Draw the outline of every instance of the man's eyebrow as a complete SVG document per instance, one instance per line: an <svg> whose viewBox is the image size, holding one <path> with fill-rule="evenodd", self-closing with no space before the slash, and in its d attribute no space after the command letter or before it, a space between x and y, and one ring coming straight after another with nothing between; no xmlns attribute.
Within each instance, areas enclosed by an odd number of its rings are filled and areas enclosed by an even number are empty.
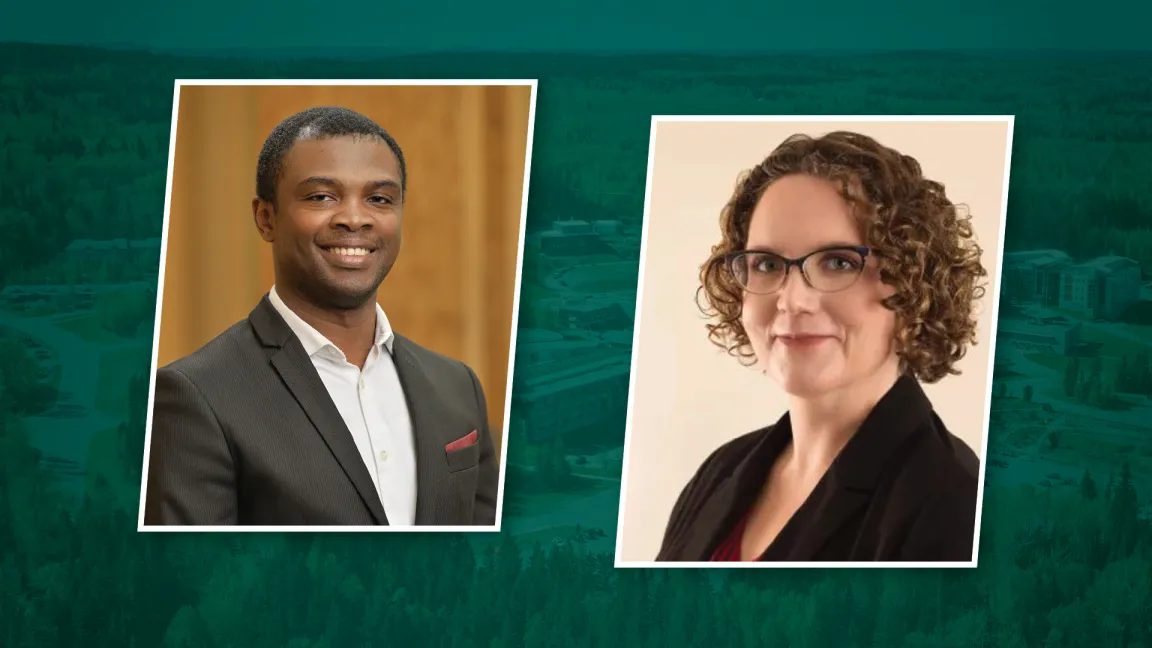
<svg viewBox="0 0 1152 648"><path fill-rule="evenodd" d="M333 185L333 186L341 184L334 178L323 176L313 176L299 182L298 185L301 186L311 184Z"/></svg>
<svg viewBox="0 0 1152 648"><path fill-rule="evenodd" d="M399 183L393 180L385 179L380 179L382 180L377 180L370 183L372 187L377 188L389 188L402 189Z"/></svg>

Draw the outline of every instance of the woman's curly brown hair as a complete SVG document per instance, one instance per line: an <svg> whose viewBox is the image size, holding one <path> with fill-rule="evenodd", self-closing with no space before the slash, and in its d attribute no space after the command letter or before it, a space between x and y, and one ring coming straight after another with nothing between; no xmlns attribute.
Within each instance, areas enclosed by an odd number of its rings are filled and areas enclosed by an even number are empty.
<svg viewBox="0 0 1152 648"><path fill-rule="evenodd" d="M805 174L833 181L858 218L866 244L875 251L881 280L897 290L883 302L897 317L895 344L903 372L931 384L950 374L959 374L954 365L976 341L975 301L985 294L979 279L987 274L980 261L981 249L974 239L970 220L945 196L944 185L924 177L919 162L862 134L839 131L816 138L800 134L787 138L759 165L742 173L720 219L722 238L700 270L701 285L696 296L703 313L715 321L707 325L710 340L750 365L755 357L741 319L743 292L724 261L725 255L745 249L752 213L767 187L784 175ZM700 292L707 296L707 307L699 303Z"/></svg>

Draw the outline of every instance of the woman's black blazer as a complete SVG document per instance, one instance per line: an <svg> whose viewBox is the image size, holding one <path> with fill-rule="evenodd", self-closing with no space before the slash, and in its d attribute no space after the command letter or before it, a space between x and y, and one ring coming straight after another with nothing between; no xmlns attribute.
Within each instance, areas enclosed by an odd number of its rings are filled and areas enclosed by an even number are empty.
<svg viewBox="0 0 1152 648"><path fill-rule="evenodd" d="M979 461L970 448L946 429L919 384L913 377L902 376L878 403L815 488L759 559L765 561L972 561L979 484ZM791 441L790 417L786 414L776 424L731 440L711 454L684 488L672 510L657 561L706 561L754 503L774 462Z"/></svg>

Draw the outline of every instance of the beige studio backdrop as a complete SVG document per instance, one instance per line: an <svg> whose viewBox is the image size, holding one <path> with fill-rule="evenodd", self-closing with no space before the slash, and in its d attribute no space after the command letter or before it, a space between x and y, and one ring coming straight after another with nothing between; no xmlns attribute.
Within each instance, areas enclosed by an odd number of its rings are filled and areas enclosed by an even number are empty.
<svg viewBox="0 0 1152 648"><path fill-rule="evenodd" d="M395 330L424 346L467 363L475 370L485 391L492 433L499 452L502 436L526 160L533 89L528 83L503 86L269 86L184 85L180 88L157 366L187 355L249 314L273 283L271 250L256 231L251 210L258 154L266 137L281 120L303 109L324 105L343 106L373 119L398 141L407 161L409 181L403 216L403 242L397 262L378 290L378 300Z"/></svg>
<svg viewBox="0 0 1152 648"><path fill-rule="evenodd" d="M1005 185L1005 164L1011 129L1009 120L973 122L832 122L828 121L728 122L677 121L673 118L656 121L640 292L635 356L632 372L633 401L627 435L622 500L620 563L654 561L675 498L709 453L727 441L776 421L787 409L786 395L771 378L744 366L708 341L704 319L694 303L699 267L720 238L719 213L734 189L738 174L759 162L790 134L801 133L817 136L835 130L858 131L919 160L927 177L942 182L951 201L968 205L988 276L979 312L978 341L958 365L962 373L923 387L946 425L982 458L986 397L990 384L990 353Z"/></svg>

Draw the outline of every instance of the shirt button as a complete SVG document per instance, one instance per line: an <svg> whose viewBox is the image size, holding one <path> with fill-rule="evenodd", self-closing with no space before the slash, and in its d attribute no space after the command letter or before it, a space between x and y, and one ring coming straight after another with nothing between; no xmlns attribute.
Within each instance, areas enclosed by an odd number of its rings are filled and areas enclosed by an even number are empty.
<svg viewBox="0 0 1152 648"><path fill-rule="evenodd" d="M388 456L387 452L382 450L379 454L380 461L384 462L387 461Z"/></svg>

